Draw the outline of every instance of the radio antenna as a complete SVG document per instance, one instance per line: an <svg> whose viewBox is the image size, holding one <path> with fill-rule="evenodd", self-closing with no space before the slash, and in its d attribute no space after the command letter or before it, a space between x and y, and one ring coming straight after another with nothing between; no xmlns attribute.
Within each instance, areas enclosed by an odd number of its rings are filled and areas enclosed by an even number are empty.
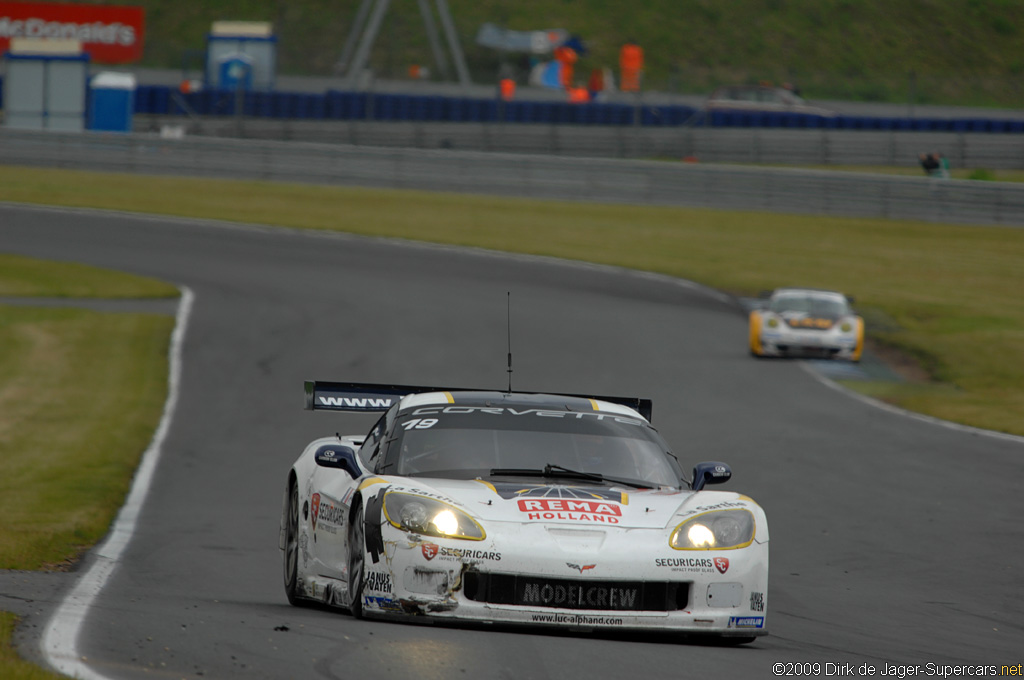
<svg viewBox="0 0 1024 680"><path fill-rule="evenodd" d="M507 363L508 383L508 392L512 393L512 375L513 371L512 364L511 337L510 297L510 291L507 291L507 331L508 335L507 339L508 345Z"/></svg>

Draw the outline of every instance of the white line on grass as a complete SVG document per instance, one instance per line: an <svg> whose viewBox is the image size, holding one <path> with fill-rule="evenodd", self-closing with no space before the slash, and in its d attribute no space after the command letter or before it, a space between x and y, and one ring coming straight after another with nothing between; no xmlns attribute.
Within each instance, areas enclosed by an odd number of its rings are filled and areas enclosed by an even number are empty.
<svg viewBox="0 0 1024 680"><path fill-rule="evenodd" d="M135 530L138 517L149 490L177 404L182 363L182 347L194 298L190 288L182 287L175 327L171 337L169 356L168 392L160 423L147 449L144 453L125 504L121 509L106 539L90 556L92 564L70 593L65 597L49 622L42 639L42 652L48 663L59 672L83 680L111 680L89 667L78 651L78 639L89 610L116 567Z"/></svg>

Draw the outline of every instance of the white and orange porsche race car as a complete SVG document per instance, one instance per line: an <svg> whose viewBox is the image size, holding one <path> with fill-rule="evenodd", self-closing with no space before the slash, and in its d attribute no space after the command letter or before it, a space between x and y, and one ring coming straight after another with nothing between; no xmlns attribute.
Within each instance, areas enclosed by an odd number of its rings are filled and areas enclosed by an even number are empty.
<svg viewBox="0 0 1024 680"><path fill-rule="evenodd" d="M864 320L850 308L850 300L840 292L800 288L779 288L766 295L749 314L749 346L751 354L758 357L795 356L844 359L855 362L860 361L864 343Z"/></svg>
<svg viewBox="0 0 1024 680"><path fill-rule="evenodd" d="M717 636L728 642L744 643L766 634L769 537L765 513L753 499L735 492L706 490L707 485L729 481L731 470L722 462L698 463L689 478L650 421L651 402L638 399L344 383L306 382L306 407L311 409L384 412L367 435L325 437L311 442L288 471L280 530L285 592L291 604L316 602L348 610L353 616L410 617L584 629L657 630Z"/></svg>

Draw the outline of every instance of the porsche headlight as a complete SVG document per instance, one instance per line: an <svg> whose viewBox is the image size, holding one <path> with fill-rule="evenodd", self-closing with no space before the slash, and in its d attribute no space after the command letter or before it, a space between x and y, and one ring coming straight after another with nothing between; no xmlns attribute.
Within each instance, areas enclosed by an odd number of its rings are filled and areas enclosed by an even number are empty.
<svg viewBox="0 0 1024 680"><path fill-rule="evenodd" d="M840 330L844 333L850 333L853 329L853 324L848 321L844 321L840 326Z"/></svg>
<svg viewBox="0 0 1024 680"><path fill-rule="evenodd" d="M774 317L770 317L767 321L766 323L769 328L774 328L778 327L779 323L778 319Z"/></svg>
<svg viewBox="0 0 1024 680"><path fill-rule="evenodd" d="M422 496L399 492L388 492L385 496L383 506L385 516L392 525L404 531L443 538L452 538L474 540L482 540L486 537L482 527L465 513L443 502Z"/></svg>
<svg viewBox="0 0 1024 680"><path fill-rule="evenodd" d="M670 538L670 547L679 550L710 550L733 549L745 547L753 541L755 529L754 515L747 509L727 509L708 512L694 517L676 527Z"/></svg>

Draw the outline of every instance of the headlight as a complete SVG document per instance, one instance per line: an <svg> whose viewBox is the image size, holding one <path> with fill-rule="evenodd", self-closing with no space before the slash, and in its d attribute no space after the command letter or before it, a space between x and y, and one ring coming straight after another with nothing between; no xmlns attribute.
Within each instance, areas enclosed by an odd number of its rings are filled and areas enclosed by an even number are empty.
<svg viewBox="0 0 1024 680"><path fill-rule="evenodd" d="M730 509L707 512L692 518L675 528L670 539L670 547L679 550L710 550L733 549L745 547L753 541L755 529L755 523L753 515L750 511L742 509Z"/></svg>
<svg viewBox="0 0 1024 680"><path fill-rule="evenodd" d="M848 321L844 321L840 326L840 330L844 333L850 333L853 329L852 323Z"/></svg>
<svg viewBox="0 0 1024 680"><path fill-rule="evenodd" d="M405 531L443 538L453 538L473 540L484 540L485 534L482 527L465 513L443 502L422 496L398 492L389 492L385 495L383 507L386 518L395 527Z"/></svg>
<svg viewBox="0 0 1024 680"><path fill-rule="evenodd" d="M767 326L771 328L776 328L779 324L778 318L772 317L767 320Z"/></svg>

